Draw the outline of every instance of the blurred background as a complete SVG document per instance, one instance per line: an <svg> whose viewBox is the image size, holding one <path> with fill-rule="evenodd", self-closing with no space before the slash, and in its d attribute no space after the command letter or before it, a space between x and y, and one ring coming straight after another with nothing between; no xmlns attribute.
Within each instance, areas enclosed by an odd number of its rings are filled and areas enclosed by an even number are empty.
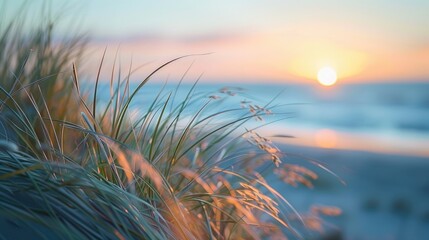
<svg viewBox="0 0 429 240"><path fill-rule="evenodd" d="M224 1L206 2L196 1L164 2L142 1L47 1L37 0L33 1L5 1L0 4L6 18L14 18L21 7L26 6L36 11L26 11L27 18L42 21L49 18L60 19L55 39L66 39L77 32L86 32L91 39L83 68L89 83L95 78L104 50L107 49L105 67L110 69L116 57L125 72L130 67L136 70L131 78L137 82L161 64L176 57L191 54L210 54L189 57L170 65L154 77L149 88L145 89L145 96L154 95L163 83L176 84L184 73L185 86L199 80L199 91L215 92L225 86L232 88L239 87L240 93L230 105L251 99L263 105L273 100L277 104L286 104L282 109L290 113L287 120L273 123L262 129L261 134L268 137L276 134L291 135L295 138L273 138L287 155L284 160L310 166L313 160L322 164L336 175L321 170L315 189L293 188L280 182L277 186L298 210L304 211L314 204L335 205L343 210L342 216L328 221L322 236L350 239L418 239L429 234L429 115L429 2L421 0L337 1L331 0L304 2L272 0L268 1ZM101 77L107 83L110 72L105 70ZM28 21L24 27L30 30L34 21ZM41 6L46 6L45 14L40 14ZM268 121L278 120L275 115Z"/></svg>

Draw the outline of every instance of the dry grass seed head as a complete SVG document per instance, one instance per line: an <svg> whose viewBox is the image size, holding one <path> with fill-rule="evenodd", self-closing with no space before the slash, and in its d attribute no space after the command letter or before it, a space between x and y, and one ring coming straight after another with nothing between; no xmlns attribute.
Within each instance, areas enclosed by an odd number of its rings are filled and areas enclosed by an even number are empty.
<svg viewBox="0 0 429 240"><path fill-rule="evenodd" d="M270 139L263 137L256 132L252 130L247 130L243 137L244 138L251 144L256 146L261 150L265 151L269 155L271 160L275 165L277 167L279 167L281 163L281 160L279 156L282 152L274 145Z"/></svg>
<svg viewBox="0 0 429 240"><path fill-rule="evenodd" d="M274 173L281 179L292 186L296 187L299 183L305 185L306 187L313 188L313 184L312 184L311 180L316 180L318 177L316 173L304 167L292 164L285 164L282 168L278 168L274 170Z"/></svg>

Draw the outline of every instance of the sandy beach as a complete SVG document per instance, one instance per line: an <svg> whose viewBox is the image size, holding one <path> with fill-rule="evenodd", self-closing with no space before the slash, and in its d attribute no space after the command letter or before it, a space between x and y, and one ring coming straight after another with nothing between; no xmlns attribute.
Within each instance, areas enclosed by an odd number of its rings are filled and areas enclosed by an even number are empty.
<svg viewBox="0 0 429 240"><path fill-rule="evenodd" d="M341 216L333 218L325 218L326 222L325 229L321 236L331 236L331 239L424 239L429 236L429 158L382 154L360 151L354 151L301 147L289 145L282 145L281 149L289 155L283 160L287 162L298 163L308 167L318 173L319 177L313 189L308 189L302 186L295 188L279 183L277 187L299 211L304 211L312 205L328 205L340 207L343 212ZM321 163L337 175L345 184L341 183L339 179L314 165L309 161L317 161Z"/></svg>

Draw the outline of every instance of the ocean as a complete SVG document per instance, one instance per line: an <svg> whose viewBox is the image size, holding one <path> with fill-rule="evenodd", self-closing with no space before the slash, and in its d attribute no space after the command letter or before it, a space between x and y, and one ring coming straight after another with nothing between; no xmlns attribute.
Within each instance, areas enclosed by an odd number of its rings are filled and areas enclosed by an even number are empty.
<svg viewBox="0 0 429 240"><path fill-rule="evenodd" d="M256 121L244 127L249 128L272 122L257 130L267 136L277 134L292 136L295 138L283 138L273 139L280 142L295 145L326 148L358 150L392 154L422 156L429 157L429 83L388 83L366 84L341 84L331 87L324 87L316 85L282 84L222 83L216 84L198 83L191 95L199 99L200 103L192 104L188 110L190 115L195 112L209 99L217 103L210 106L206 113L240 107L257 106L265 106L272 111L272 115L264 117L264 123ZM166 84L148 83L138 93L132 104L133 111L144 112L161 91L159 98L165 98L172 92L171 101L179 102L184 99L192 88L192 84L183 84L176 90L177 84ZM109 85L104 83L100 87L99 92L103 93L101 102L109 96ZM137 88L137 82L130 85L131 90Z"/></svg>

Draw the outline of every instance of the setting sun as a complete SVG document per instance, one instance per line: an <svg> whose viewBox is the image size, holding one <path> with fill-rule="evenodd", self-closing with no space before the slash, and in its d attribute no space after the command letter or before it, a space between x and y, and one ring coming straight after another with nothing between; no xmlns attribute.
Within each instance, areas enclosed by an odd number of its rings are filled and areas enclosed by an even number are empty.
<svg viewBox="0 0 429 240"><path fill-rule="evenodd" d="M333 68L329 67L323 67L318 71L317 78L318 82L322 85L326 86L330 86L334 85L337 81L337 74L335 70Z"/></svg>

